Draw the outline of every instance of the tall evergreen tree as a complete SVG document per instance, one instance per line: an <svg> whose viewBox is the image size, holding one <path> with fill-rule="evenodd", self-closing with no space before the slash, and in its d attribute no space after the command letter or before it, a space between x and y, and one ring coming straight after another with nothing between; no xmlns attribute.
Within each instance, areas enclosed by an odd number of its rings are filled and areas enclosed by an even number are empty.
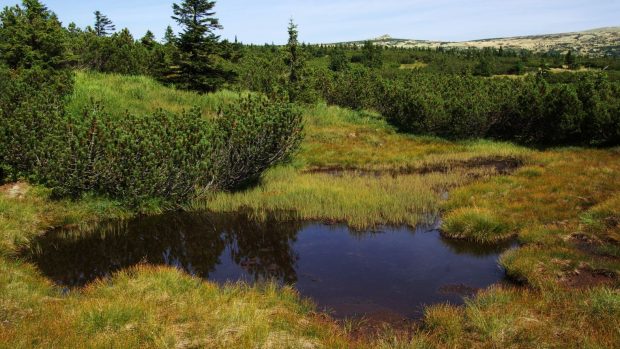
<svg viewBox="0 0 620 349"><path fill-rule="evenodd" d="M568 69L573 69L576 65L576 58L572 51L573 50L569 50L565 56L565 64L570 68Z"/></svg>
<svg viewBox="0 0 620 349"><path fill-rule="evenodd" d="M309 100L309 96L303 94L309 92L306 85L308 81L304 81L304 76L307 72L305 70L305 55L298 41L298 27L291 18L288 27L289 38L286 48L285 62L288 68L288 94L291 101L296 101L302 99Z"/></svg>
<svg viewBox="0 0 620 349"><path fill-rule="evenodd" d="M288 30L289 40L288 38L287 51L288 49L287 63L289 67L289 81L292 85L298 82L301 68L301 62L299 50L298 33L298 26L294 23L292 18L289 22Z"/></svg>
<svg viewBox="0 0 620 349"><path fill-rule="evenodd" d="M175 45L177 39L175 34L171 26L168 26L166 29L164 36L163 43L166 45Z"/></svg>
<svg viewBox="0 0 620 349"><path fill-rule="evenodd" d="M215 13L213 9L216 1L200 0L185 0L180 4L173 4L174 19L183 29L177 41L177 45L180 52L178 83L183 87L203 92L214 91L224 83L232 76L230 72L222 68L218 61L222 59L220 55L219 38L214 31L222 28L218 19L214 17Z"/></svg>
<svg viewBox="0 0 620 349"><path fill-rule="evenodd" d="M146 48L151 49L156 45L155 35L149 30L148 30L144 36L140 39L141 44L146 47Z"/></svg>
<svg viewBox="0 0 620 349"><path fill-rule="evenodd" d="M94 11L95 19L95 24L94 29L97 36L102 37L107 36L114 32L116 28L110 19L99 11Z"/></svg>

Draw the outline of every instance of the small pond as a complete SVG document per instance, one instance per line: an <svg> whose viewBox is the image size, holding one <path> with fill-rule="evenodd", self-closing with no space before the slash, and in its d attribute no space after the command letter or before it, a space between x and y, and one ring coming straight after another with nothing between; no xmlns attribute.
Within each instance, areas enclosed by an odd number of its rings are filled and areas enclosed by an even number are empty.
<svg viewBox="0 0 620 349"><path fill-rule="evenodd" d="M133 220L101 224L89 231L61 230L50 232L33 243L31 250L24 252L26 258L36 264L44 274L60 285L70 288L82 286L98 278L106 277L118 270L142 263L174 266L190 274L219 283L241 281L252 282L274 279L283 284L293 285L303 296L313 299L316 304L336 317L367 316L384 313L410 318L420 318L424 305L446 302L461 304L464 296L473 294L476 290L504 280L504 271L497 265L498 255L509 246L484 247L443 239L435 227L413 229L386 227L370 231L356 231L340 225L270 219L256 221L243 214L175 213L152 217L140 217Z"/></svg>

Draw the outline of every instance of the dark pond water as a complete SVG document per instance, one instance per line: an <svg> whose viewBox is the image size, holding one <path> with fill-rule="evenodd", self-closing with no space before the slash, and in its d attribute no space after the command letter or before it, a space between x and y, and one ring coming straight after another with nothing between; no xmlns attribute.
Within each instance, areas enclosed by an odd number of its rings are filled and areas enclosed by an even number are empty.
<svg viewBox="0 0 620 349"><path fill-rule="evenodd" d="M221 283L241 280L251 282L273 279L292 285L304 296L312 298L319 306L337 317L342 317L388 313L410 318L419 318L424 305L442 302L462 303L464 296L503 279L504 273L497 263L498 256L507 246L486 248L443 239L434 227L416 229L383 227L378 231L352 231L347 226L268 219L260 223L241 214L231 215L176 213L154 217L142 217L130 221L102 224L89 232L67 231L50 232L35 242L26 257L37 265L43 273L60 285L78 287L122 269L141 263L175 266L193 275Z"/></svg>

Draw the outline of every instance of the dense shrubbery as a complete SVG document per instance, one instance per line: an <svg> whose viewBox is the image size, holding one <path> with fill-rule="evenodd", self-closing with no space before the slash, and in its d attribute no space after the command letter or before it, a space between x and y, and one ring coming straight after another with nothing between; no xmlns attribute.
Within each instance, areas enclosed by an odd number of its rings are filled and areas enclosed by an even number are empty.
<svg viewBox="0 0 620 349"><path fill-rule="evenodd" d="M270 166L288 157L297 147L301 138L301 113L291 105L275 103L256 97L241 98L239 103L225 108L215 120L204 119L199 110L178 114L159 112L152 115L110 115L95 104L81 115L65 115L62 100L53 100L57 94L42 89L32 90L19 79L9 77L3 88L14 93L0 102L3 126L0 141L0 158L6 172L14 178L26 176L53 189L56 195L77 197L86 192L92 192L112 197L136 205L155 199L171 203L179 203L187 200L204 190L231 190L257 179ZM8 103L18 94L23 102L16 107Z"/></svg>
<svg viewBox="0 0 620 349"><path fill-rule="evenodd" d="M428 50L410 50L386 49L382 56L390 62L381 68L352 63L332 70L333 56L322 64L308 64L304 78L305 96L321 96L327 103L355 109L375 109L403 131L457 139L486 137L514 141L524 144L548 146L569 144L598 146L619 144L620 104L620 82L609 79L606 73L584 72L550 73L546 65L535 74L512 78L477 76L495 74L495 66L525 72L525 61L530 66L547 59L561 66L565 58L560 55L533 55L525 52L497 51L490 50L440 53ZM253 47L239 65L240 75L239 87L273 95L286 89L286 69L279 58L280 52L277 47ZM354 52L364 52L355 48L306 46L306 50L314 56L334 55L337 61ZM394 61L412 63L428 61L436 66L412 70L394 69L390 63ZM581 57L582 61L613 63L610 59L586 59ZM442 61L452 67L443 69L436 68ZM476 73L476 63L485 62ZM314 100L307 97L306 102Z"/></svg>
<svg viewBox="0 0 620 349"><path fill-rule="evenodd" d="M451 138L491 137L516 141L527 144L549 145L560 144L585 144L594 145L617 144L620 140L620 112L618 105L620 98L618 87L608 82L603 75L585 75L574 84L549 84L544 79L532 77L521 79L484 79L473 77L443 76L423 74L415 74L400 81L383 82L385 89L377 107L387 117L404 130L411 132L438 135Z"/></svg>
<svg viewBox="0 0 620 349"><path fill-rule="evenodd" d="M302 136L302 114L300 110L291 104L281 103L273 103L264 98L250 96L224 108L216 122L213 138L215 144L213 156L214 184L217 188L227 190L239 188L257 179L269 167L286 158L296 150L300 143Z"/></svg>
<svg viewBox="0 0 620 349"><path fill-rule="evenodd" d="M41 170L40 180L54 190L56 194L64 196L78 196L85 192L95 192L136 204L155 198L176 203L187 200L195 194L197 189L208 186L211 176L211 160L209 156L212 152L211 134L212 130L209 123L203 119L199 110L177 115L163 112L159 112L152 115L124 115L120 117L107 114L96 105L79 117L68 116L59 130L65 137L54 146L56 150L48 162Z"/></svg>
<svg viewBox="0 0 620 349"><path fill-rule="evenodd" d="M602 74L582 74L571 83L549 83L541 76L531 76L520 79L500 78L483 78L470 75L455 75L420 72L411 72L389 77L378 77L376 73L358 68L324 76L323 95L329 103L352 108L374 108L403 131L421 134L428 134L455 139L488 137L538 145L576 144L591 145L608 145L620 143L620 87L618 83L612 83Z"/></svg>
<svg viewBox="0 0 620 349"><path fill-rule="evenodd" d="M3 167L2 177L7 175L28 177L34 174L34 170L39 167L45 162L53 148L48 142L63 116L64 98L71 89L73 84L71 73L64 71L52 71L36 67L31 69L10 70L5 68L0 68L0 129L0 167Z"/></svg>

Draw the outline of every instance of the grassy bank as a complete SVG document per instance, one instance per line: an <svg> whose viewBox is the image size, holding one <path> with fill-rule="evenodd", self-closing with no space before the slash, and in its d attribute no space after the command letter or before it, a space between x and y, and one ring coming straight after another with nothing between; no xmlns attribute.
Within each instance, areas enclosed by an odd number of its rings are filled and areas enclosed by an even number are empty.
<svg viewBox="0 0 620 349"><path fill-rule="evenodd" d="M451 142L435 138L410 136L399 134L375 113L350 111L341 108L318 105L306 111L306 138L300 151L291 163L269 171L256 188L236 193L221 193L195 202L190 206L194 209L207 209L220 212L229 212L241 209L252 209L260 216L273 211L290 212L295 218L344 222L358 228L365 228L378 224L411 225L431 223L438 217L440 204L448 191L476 180L493 176L503 171L511 171L510 166L528 162L531 151L510 144L485 141Z"/></svg>
<svg viewBox="0 0 620 349"><path fill-rule="evenodd" d="M570 148L539 151L488 141L458 142L399 134L375 114L319 105L306 110L306 141L291 162L270 170L257 186L237 193L223 193L196 200L190 207L227 211L250 207L260 214L271 210L288 211L300 218L347 222L357 228L377 224L416 224L444 212L443 235L486 243L517 237L522 246L503 255L501 261L510 276L525 286L495 286L470 299L464 307L439 305L428 307L422 327L401 332L387 328L372 338L352 338L349 326L341 326L315 313L312 304L299 299L294 290L267 285L252 287L241 285L215 286L168 268L137 267L81 290L65 293L45 280L34 267L15 258L16 251L36 235L54 226L88 224L100 219L132 215L117 204L101 198L84 198L77 202L51 200L47 190L22 183L3 186L0 192L0 344L15 347L120 347L136 347L385 348L504 348L508 347L577 348L615 348L620 344L620 332L616 324L620 314L620 165L618 149L599 150ZM192 104L202 105L208 117L225 95L200 96L167 89L149 79L80 73L72 106L77 111L90 96L118 102L111 108L145 112L160 108L172 110ZM133 97L129 89L139 90L144 83L143 98Z"/></svg>
<svg viewBox="0 0 620 349"><path fill-rule="evenodd" d="M333 323L314 314L312 305L299 299L294 291L270 285L251 287L240 284L220 287L186 275L172 268L138 267L118 274L111 280L94 283L84 290L65 293L42 277L34 267L15 258L18 250L27 245L31 238L54 226L93 224L97 219L127 217L131 214L112 202L101 199L85 199L75 202L50 200L47 190L19 183L3 186L0 190L0 342L17 348L84 347L245 347L314 347L319 343L332 347L346 347L346 336Z"/></svg>

